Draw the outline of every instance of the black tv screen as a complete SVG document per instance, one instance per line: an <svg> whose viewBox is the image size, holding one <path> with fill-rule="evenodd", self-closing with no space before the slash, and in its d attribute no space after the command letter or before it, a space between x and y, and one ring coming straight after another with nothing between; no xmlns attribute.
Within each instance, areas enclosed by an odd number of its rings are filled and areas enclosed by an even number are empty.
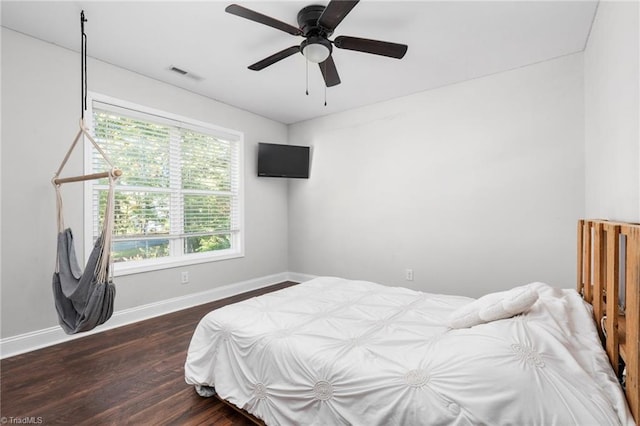
<svg viewBox="0 0 640 426"><path fill-rule="evenodd" d="M269 177L300 178L309 178L309 155L310 151L309 147L305 146L288 145L265 143L259 143L258 152L258 176Z"/></svg>

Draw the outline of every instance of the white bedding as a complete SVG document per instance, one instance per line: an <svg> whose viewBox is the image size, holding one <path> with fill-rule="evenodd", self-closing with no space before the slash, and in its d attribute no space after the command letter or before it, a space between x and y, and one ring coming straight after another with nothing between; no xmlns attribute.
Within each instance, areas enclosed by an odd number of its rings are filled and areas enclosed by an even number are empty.
<svg viewBox="0 0 640 426"><path fill-rule="evenodd" d="M464 329L452 330L446 326L446 318L454 310L474 300L469 298L431 294L366 282L323 277L302 284L215 310L202 319L194 333L185 363L185 377L188 384L214 387L219 396L262 419L269 425L564 425L603 425L634 424L624 397L599 341L589 308L575 291L554 289L543 284L534 285L539 294L537 302L525 314Z"/></svg>

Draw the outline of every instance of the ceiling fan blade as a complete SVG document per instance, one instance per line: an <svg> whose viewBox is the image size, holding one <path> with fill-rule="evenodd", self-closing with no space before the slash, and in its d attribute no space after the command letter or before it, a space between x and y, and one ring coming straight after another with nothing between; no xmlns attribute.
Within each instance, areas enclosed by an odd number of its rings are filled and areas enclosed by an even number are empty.
<svg viewBox="0 0 640 426"><path fill-rule="evenodd" d="M322 73L325 83L327 87L331 87L340 84L341 82L334 62L332 56L330 56L323 62L318 64Z"/></svg>
<svg viewBox="0 0 640 426"><path fill-rule="evenodd" d="M298 28L273 18L235 4L231 4L225 8L225 11L231 14L241 17L275 28L293 35L302 35L302 31Z"/></svg>
<svg viewBox="0 0 640 426"><path fill-rule="evenodd" d="M247 67L252 70L257 71L261 70L267 67L300 51L299 46L295 45L297 46L292 46L276 53L258 62Z"/></svg>
<svg viewBox="0 0 640 426"><path fill-rule="evenodd" d="M350 1L352 0L332 0L326 7L322 14L318 19L318 24L330 33L332 33L338 25L360 0Z"/></svg>
<svg viewBox="0 0 640 426"><path fill-rule="evenodd" d="M345 36L339 36L334 41L334 46L338 48L357 51L379 55L400 59L404 57L408 47L407 45L388 42L361 38Z"/></svg>

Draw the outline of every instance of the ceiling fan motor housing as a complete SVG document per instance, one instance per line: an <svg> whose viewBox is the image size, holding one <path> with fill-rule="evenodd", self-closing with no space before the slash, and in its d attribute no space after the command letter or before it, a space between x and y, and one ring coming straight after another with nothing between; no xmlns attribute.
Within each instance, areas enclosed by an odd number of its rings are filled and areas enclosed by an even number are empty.
<svg viewBox="0 0 640 426"><path fill-rule="evenodd" d="M310 5L300 10L297 16L297 22L305 37L316 36L327 38L334 32L319 26L318 21L325 9L325 6L319 5Z"/></svg>

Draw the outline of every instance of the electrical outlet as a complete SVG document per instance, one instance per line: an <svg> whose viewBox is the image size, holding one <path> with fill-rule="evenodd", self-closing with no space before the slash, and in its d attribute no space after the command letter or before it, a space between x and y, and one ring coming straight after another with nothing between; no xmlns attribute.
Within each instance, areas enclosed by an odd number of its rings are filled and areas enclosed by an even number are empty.
<svg viewBox="0 0 640 426"><path fill-rule="evenodd" d="M413 281L414 280L414 276L413 269L406 269L405 272L405 280L409 281Z"/></svg>
<svg viewBox="0 0 640 426"><path fill-rule="evenodd" d="M181 273L181 284L187 284L189 281L189 273L188 271L184 271L182 272Z"/></svg>

